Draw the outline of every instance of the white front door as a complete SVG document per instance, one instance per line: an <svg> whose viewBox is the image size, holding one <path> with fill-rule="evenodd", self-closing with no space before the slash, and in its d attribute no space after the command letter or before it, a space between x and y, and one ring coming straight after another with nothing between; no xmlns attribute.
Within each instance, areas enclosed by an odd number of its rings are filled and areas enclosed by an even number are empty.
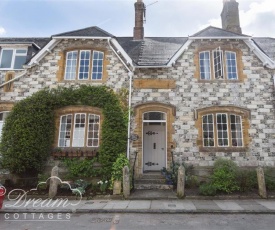
<svg viewBox="0 0 275 230"><path fill-rule="evenodd" d="M158 171L162 169L164 167L166 167L166 123L163 122L155 123L144 122L143 127L143 171Z"/></svg>

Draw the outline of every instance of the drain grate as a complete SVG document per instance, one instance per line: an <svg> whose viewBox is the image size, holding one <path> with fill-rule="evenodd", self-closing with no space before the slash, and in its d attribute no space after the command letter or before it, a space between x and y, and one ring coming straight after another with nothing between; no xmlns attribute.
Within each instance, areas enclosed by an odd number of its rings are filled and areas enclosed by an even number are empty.
<svg viewBox="0 0 275 230"><path fill-rule="evenodd" d="M176 207L176 204L168 204L168 207Z"/></svg>
<svg viewBox="0 0 275 230"><path fill-rule="evenodd" d="M84 204L93 204L95 202L87 202Z"/></svg>

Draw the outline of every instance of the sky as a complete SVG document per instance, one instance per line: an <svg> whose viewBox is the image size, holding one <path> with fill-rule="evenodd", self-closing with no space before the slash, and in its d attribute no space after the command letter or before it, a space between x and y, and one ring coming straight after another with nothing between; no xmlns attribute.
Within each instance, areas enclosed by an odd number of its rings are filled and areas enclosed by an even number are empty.
<svg viewBox="0 0 275 230"><path fill-rule="evenodd" d="M92 26L97 26L116 36L132 36L134 24L134 4L137 0L0 0L0 37L49 37L55 34L75 30ZM205 28L210 25L221 28L221 22L220 15L223 5L223 0L143 0L146 6L146 21L144 28L146 37L184 37L189 36ZM271 37L275 38L275 7L274 0L236 0L239 2L240 20L243 34L258 37Z"/></svg>

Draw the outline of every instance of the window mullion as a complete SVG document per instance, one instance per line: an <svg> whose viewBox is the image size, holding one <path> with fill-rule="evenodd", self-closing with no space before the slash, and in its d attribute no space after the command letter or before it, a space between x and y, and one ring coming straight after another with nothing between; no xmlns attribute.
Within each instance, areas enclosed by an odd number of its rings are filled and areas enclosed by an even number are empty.
<svg viewBox="0 0 275 230"><path fill-rule="evenodd" d="M77 53L77 60L76 73L76 79L79 80L79 69L80 55L80 50L78 50Z"/></svg>
<svg viewBox="0 0 275 230"><path fill-rule="evenodd" d="M228 119L227 117L228 129L228 147L232 147L232 139L231 124L231 116L230 115L232 114L227 114Z"/></svg>
<svg viewBox="0 0 275 230"><path fill-rule="evenodd" d="M88 113L84 116L86 116L85 122L85 126L84 141L84 146L82 147L88 147L87 138L88 140L88 134L89 126L89 122L90 116L89 118L90 114Z"/></svg>
<svg viewBox="0 0 275 230"><path fill-rule="evenodd" d="M75 113L73 113L72 116L72 123L71 128L70 143L70 147L72 147L72 146L74 135L75 126L74 128L75 125Z"/></svg>
<svg viewBox="0 0 275 230"><path fill-rule="evenodd" d="M213 122L214 130L214 147L218 147L218 139L217 124L216 113L213 113L213 118L214 124Z"/></svg>
<svg viewBox="0 0 275 230"><path fill-rule="evenodd" d="M90 63L89 61L90 65L89 70L88 80L92 80L92 75L93 61L93 50L90 50Z"/></svg>
<svg viewBox="0 0 275 230"><path fill-rule="evenodd" d="M12 49L13 51L12 59L11 64L11 69L15 69L14 68L15 57L16 49Z"/></svg>

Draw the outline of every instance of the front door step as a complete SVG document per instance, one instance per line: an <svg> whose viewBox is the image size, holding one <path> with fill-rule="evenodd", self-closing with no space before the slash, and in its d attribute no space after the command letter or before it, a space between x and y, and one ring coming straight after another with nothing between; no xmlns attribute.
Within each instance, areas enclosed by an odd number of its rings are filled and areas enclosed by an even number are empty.
<svg viewBox="0 0 275 230"><path fill-rule="evenodd" d="M131 194L129 198L131 200L167 200L178 199L175 192L172 190L152 190L154 189L148 190L144 190L145 189L141 190L136 190L133 192Z"/></svg>
<svg viewBox="0 0 275 230"><path fill-rule="evenodd" d="M144 184L136 183L135 185L135 189L139 190L143 189L144 190L171 190L173 189L173 185L161 184Z"/></svg>
<svg viewBox="0 0 275 230"><path fill-rule="evenodd" d="M144 173L139 179L135 180L135 189L142 190L140 189L147 190L171 190L173 189L173 185L170 185L166 184L166 180L164 176L159 173L161 172L150 172L148 173Z"/></svg>

